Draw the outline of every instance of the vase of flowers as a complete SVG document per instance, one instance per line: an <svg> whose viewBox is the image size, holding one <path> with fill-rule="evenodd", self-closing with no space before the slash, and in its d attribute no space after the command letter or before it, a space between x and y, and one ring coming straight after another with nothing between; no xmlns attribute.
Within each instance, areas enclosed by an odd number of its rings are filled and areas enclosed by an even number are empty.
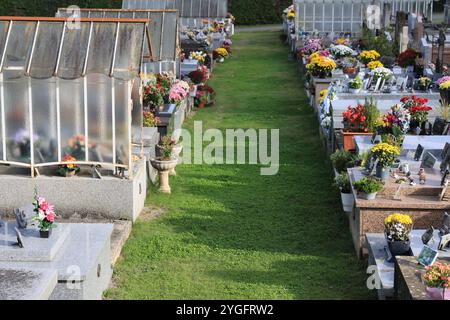
<svg viewBox="0 0 450 320"><path fill-rule="evenodd" d="M406 255L410 250L410 240L409 235L412 228L413 223L411 217L408 215L397 213L390 215L384 220L385 234L388 245L390 251L393 256Z"/></svg>
<svg viewBox="0 0 450 320"><path fill-rule="evenodd" d="M442 77L436 81L436 85L437 85L440 92L442 102L445 104L446 104L450 103L450 76L445 76L443 77Z"/></svg>
<svg viewBox="0 0 450 320"><path fill-rule="evenodd" d="M429 89L432 82L432 80L430 78L426 77L420 77L418 81L418 89L423 91L427 91Z"/></svg>
<svg viewBox="0 0 450 320"><path fill-rule="evenodd" d="M170 103L178 105L188 96L190 89L189 84L186 82L182 80L176 80L171 87L169 91L169 99Z"/></svg>
<svg viewBox="0 0 450 320"><path fill-rule="evenodd" d="M386 180L389 175L389 169L393 164L400 154L400 148L396 146L391 145L387 143L380 143L372 147L371 151L373 156L377 161L377 167L376 176L382 180Z"/></svg>
<svg viewBox="0 0 450 320"><path fill-rule="evenodd" d="M310 56L312 54L323 49L323 47L319 39L313 38L315 39L310 39L306 40L303 46L300 50L301 55L304 57Z"/></svg>
<svg viewBox="0 0 450 320"><path fill-rule="evenodd" d="M381 79L386 81L390 79L393 75L393 73L391 70L384 67L377 67L372 70L371 73L372 76L374 81L376 81L381 78Z"/></svg>
<svg viewBox="0 0 450 320"><path fill-rule="evenodd" d="M62 164L58 166L57 172L59 176L68 177L73 177L81 171L80 167L74 163L78 160L76 158L70 155L65 155L63 159L62 160Z"/></svg>
<svg viewBox="0 0 450 320"><path fill-rule="evenodd" d="M450 264L443 263L439 262L435 262L432 266L427 267L422 279L426 287L427 298L430 300L450 300Z"/></svg>
<svg viewBox="0 0 450 320"><path fill-rule="evenodd" d="M410 48L405 51L399 54L398 63L400 67L405 68L409 66L414 66L415 64L416 58L420 57L419 56L419 53L415 50Z"/></svg>
<svg viewBox="0 0 450 320"><path fill-rule="evenodd" d="M356 71L357 60L355 58L351 57L347 57L343 59L340 64L342 67L343 73L349 75L353 75Z"/></svg>
<svg viewBox="0 0 450 320"><path fill-rule="evenodd" d="M421 129L421 134L425 134L425 126L428 121L428 117L429 113L432 109L431 107L426 105L429 99L413 96L409 97L402 97L401 101L403 108L409 112L411 116L410 126L414 133L418 127Z"/></svg>
<svg viewBox="0 0 450 320"><path fill-rule="evenodd" d="M330 58L319 55L311 59L310 62L306 66L307 71L312 75L310 76L321 78L327 78L331 77L332 71L336 69L336 64L334 60Z"/></svg>
<svg viewBox="0 0 450 320"><path fill-rule="evenodd" d="M355 189L356 190L357 190L361 198L365 200L375 200L378 192L382 190L383 188L383 184L378 179L371 177L367 177L355 182L353 185Z"/></svg>
<svg viewBox="0 0 450 320"><path fill-rule="evenodd" d="M51 230L56 227L55 222L55 215L54 206L49 204L45 198L37 195L37 193L35 190L35 195L33 203L34 211L35 215L34 220L38 222L38 226L40 233L40 238L49 238L51 235Z"/></svg>
<svg viewBox="0 0 450 320"><path fill-rule="evenodd" d="M362 87L363 83L360 79L358 75L354 78L355 79L350 80L348 84L349 90L350 93L354 94L359 93Z"/></svg>
<svg viewBox="0 0 450 320"><path fill-rule="evenodd" d="M377 68L381 68L385 66L379 61L377 60L374 61L370 61L372 62L367 63L366 67L371 70L373 70Z"/></svg>
<svg viewBox="0 0 450 320"><path fill-rule="evenodd" d="M343 147L345 151L350 151L355 149L354 136L363 135L373 135L369 132L368 127L367 118L365 113L364 106L359 104L357 107L353 107L349 106L347 110L343 114L343 122L344 128L341 133L343 137Z"/></svg>
<svg viewBox="0 0 450 320"><path fill-rule="evenodd" d="M143 136L143 140L144 146L151 146L155 144L155 138L157 135L158 131L158 127L161 123L161 122L160 118L155 116L155 114L151 111L144 111L143 114L143 130L142 128Z"/></svg>
<svg viewBox="0 0 450 320"><path fill-rule="evenodd" d="M334 57L335 59L339 59L352 56L355 54L354 50L349 47L345 45L331 45L329 49L329 50Z"/></svg>

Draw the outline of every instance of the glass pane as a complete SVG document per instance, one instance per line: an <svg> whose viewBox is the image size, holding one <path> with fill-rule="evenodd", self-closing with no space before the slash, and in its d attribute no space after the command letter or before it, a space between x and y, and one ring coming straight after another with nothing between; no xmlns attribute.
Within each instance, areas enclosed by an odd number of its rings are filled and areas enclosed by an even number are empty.
<svg viewBox="0 0 450 320"><path fill-rule="evenodd" d="M99 11L91 11L90 14L90 18L102 18L103 16L103 12Z"/></svg>
<svg viewBox="0 0 450 320"><path fill-rule="evenodd" d="M104 12L105 18L118 18L118 12L116 11L106 11Z"/></svg>
<svg viewBox="0 0 450 320"><path fill-rule="evenodd" d="M7 47L5 59L5 63L4 68L20 69L24 72L27 65L29 57L31 51L35 33L36 22L20 22L18 21L13 23L9 41Z"/></svg>
<svg viewBox="0 0 450 320"><path fill-rule="evenodd" d="M193 1L192 4L192 12L191 16L194 17L199 17L201 13L200 0L196 1Z"/></svg>
<svg viewBox="0 0 450 320"><path fill-rule="evenodd" d="M218 17L218 4L217 0L211 0L210 3L210 13L209 17L216 18Z"/></svg>
<svg viewBox="0 0 450 320"><path fill-rule="evenodd" d="M85 124L84 101L84 78L80 78L73 80L67 80L59 79L60 94L61 136L61 155L62 159L66 155L70 155L80 161L85 161ZM64 94L64 92L70 92L70 95Z"/></svg>
<svg viewBox="0 0 450 320"><path fill-rule="evenodd" d="M171 13L173 12L167 13L166 11L164 22L164 32L162 46L163 44L161 60L175 60L176 56L176 43L178 34L177 31L176 13Z"/></svg>
<svg viewBox="0 0 450 320"><path fill-rule="evenodd" d="M331 4L324 4L324 8L325 10L324 15L325 13L325 19L329 21L330 22L331 22L333 11L333 4L329 3Z"/></svg>
<svg viewBox="0 0 450 320"><path fill-rule="evenodd" d="M350 3L344 3L343 7L344 13L344 20L350 20L352 15L352 4Z"/></svg>
<svg viewBox="0 0 450 320"><path fill-rule="evenodd" d="M6 137L7 148L6 153L7 157L7 161L17 162L31 164L30 151L30 122L28 108L29 108L28 99L29 78L22 78L17 80L5 81L4 84Z"/></svg>
<svg viewBox="0 0 450 320"><path fill-rule="evenodd" d="M49 78L53 76L57 62L62 33L64 24L59 22L41 22L39 28L35 48L33 54L30 75L35 78Z"/></svg>
<svg viewBox="0 0 450 320"><path fill-rule="evenodd" d="M101 73L109 76L112 62L115 43L115 39L117 23L94 23L93 31L88 59L87 73Z"/></svg>
<svg viewBox="0 0 450 320"><path fill-rule="evenodd" d="M342 8L343 10L342 2L341 4L337 4L337 2L334 6L334 21L342 21Z"/></svg>
<svg viewBox="0 0 450 320"><path fill-rule="evenodd" d="M120 12L120 18L133 18L133 12L127 11L125 12Z"/></svg>
<svg viewBox="0 0 450 320"><path fill-rule="evenodd" d="M219 17L224 18L227 16L228 10L228 4L227 0L218 0L219 2Z"/></svg>
<svg viewBox="0 0 450 320"><path fill-rule="evenodd" d="M65 79L74 79L80 77L82 74L85 62L89 38L90 23L83 22L80 29L72 29L66 28L60 63L58 72L58 76Z"/></svg>
<svg viewBox="0 0 450 320"><path fill-rule="evenodd" d="M115 117L116 139L116 162L119 164L123 164L128 165L129 161L129 133L130 113L129 106L130 98L128 90L128 82L120 81L115 80Z"/></svg>
<svg viewBox="0 0 450 320"><path fill-rule="evenodd" d="M115 78L128 80L135 77L139 74L141 58L144 24L124 24L123 22L120 26L119 37L116 54L115 65Z"/></svg>
<svg viewBox="0 0 450 320"><path fill-rule="evenodd" d="M58 144L57 139L57 124L56 91L56 85L55 78L51 78L47 80L31 80L32 88L33 116L33 130L36 141L34 145L34 163L39 164L49 162L54 162L58 160L57 151Z"/></svg>
<svg viewBox="0 0 450 320"><path fill-rule="evenodd" d="M89 143L92 147L89 154L89 161L112 163L113 158L112 137L112 93L111 78L101 74L87 74L88 90L87 89L88 102L88 121Z"/></svg>
<svg viewBox="0 0 450 320"><path fill-rule="evenodd" d="M7 34L9 25L9 22L5 21L1 21L0 24L0 55L3 53L6 39Z"/></svg>
<svg viewBox="0 0 450 320"><path fill-rule="evenodd" d="M132 142L135 144L142 144L142 133L143 115L143 111L140 97L139 93L140 89L140 82L141 84L140 78L135 78L132 89L132 100L133 102L132 117L131 121L132 125Z"/></svg>
<svg viewBox="0 0 450 320"><path fill-rule="evenodd" d="M148 12L144 12L138 11L139 12L135 12L135 18L142 19L147 19L148 17Z"/></svg>
<svg viewBox="0 0 450 320"><path fill-rule="evenodd" d="M162 34L162 17L163 13L161 12L152 12L150 15L149 32L150 30L151 41L153 53L153 55L156 61L162 60L161 59L161 43L163 35Z"/></svg>
<svg viewBox="0 0 450 320"><path fill-rule="evenodd" d="M88 11L81 11L81 14L80 14L82 18L86 18L90 17L90 12Z"/></svg>

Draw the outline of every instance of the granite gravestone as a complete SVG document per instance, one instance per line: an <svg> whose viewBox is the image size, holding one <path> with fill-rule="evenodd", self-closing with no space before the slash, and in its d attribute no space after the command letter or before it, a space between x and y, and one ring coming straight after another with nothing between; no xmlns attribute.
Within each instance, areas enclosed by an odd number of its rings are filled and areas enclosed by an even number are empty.
<svg viewBox="0 0 450 320"><path fill-rule="evenodd" d="M421 158L424 151L424 149L422 145L420 143L417 147L414 157L415 162L416 161L420 161Z"/></svg>

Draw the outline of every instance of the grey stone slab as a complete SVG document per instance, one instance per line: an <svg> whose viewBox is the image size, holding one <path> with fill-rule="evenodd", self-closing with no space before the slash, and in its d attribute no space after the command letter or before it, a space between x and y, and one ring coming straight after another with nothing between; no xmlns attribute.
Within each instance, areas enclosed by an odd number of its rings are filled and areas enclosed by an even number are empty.
<svg viewBox="0 0 450 320"><path fill-rule="evenodd" d="M0 268L0 300L48 300L50 297L57 284L57 271L50 269L45 270L33 269L10 269Z"/></svg>
<svg viewBox="0 0 450 320"><path fill-rule="evenodd" d="M0 227L0 261L8 261L17 262L21 261L26 262L48 262L52 261L67 239L70 233L70 225L62 225L57 227L52 230L52 234L50 239L44 239L40 238L39 230L35 227L28 227L30 228L20 230L22 237L24 248L20 248L16 243L17 243L15 230L16 224L15 222L9 222Z"/></svg>
<svg viewBox="0 0 450 320"><path fill-rule="evenodd" d="M17 269L37 269L56 270L58 274L58 284L51 296L50 299L63 300L92 300L101 299L103 291L107 289L112 276L111 259L111 236L113 229L113 224L70 224L71 232L63 249L59 251L51 262L0 262L0 268Z"/></svg>

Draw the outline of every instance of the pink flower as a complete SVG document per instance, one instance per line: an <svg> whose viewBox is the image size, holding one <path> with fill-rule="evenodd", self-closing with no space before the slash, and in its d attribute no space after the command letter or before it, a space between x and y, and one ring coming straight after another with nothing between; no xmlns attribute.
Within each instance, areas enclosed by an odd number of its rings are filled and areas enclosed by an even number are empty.
<svg viewBox="0 0 450 320"><path fill-rule="evenodd" d="M46 217L46 220L53 223L55 220L55 214L53 212L49 212Z"/></svg>

